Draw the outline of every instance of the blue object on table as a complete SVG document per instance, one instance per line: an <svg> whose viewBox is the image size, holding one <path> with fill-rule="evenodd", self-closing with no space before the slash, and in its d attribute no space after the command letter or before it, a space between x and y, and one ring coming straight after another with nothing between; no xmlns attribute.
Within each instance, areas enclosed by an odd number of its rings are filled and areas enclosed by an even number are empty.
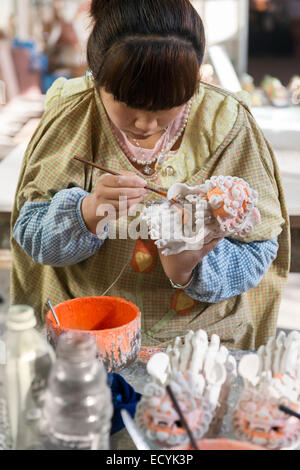
<svg viewBox="0 0 300 470"><path fill-rule="evenodd" d="M138 402L141 398L141 394L136 392L131 385L127 383L125 379L121 375L114 373L108 373L108 383L111 389L112 393L112 397L114 409L112 424L111 435L121 430L124 426L124 424L120 413L121 409L126 409L133 419L135 414L136 408Z"/></svg>
<svg viewBox="0 0 300 470"><path fill-rule="evenodd" d="M12 42L12 49L26 49L29 51L30 63L30 70L33 72L47 72L49 65L49 59L46 54L39 51L35 42L33 41L25 41L15 38Z"/></svg>
<svg viewBox="0 0 300 470"><path fill-rule="evenodd" d="M32 71L44 72L45 74L48 70L49 64L49 59L47 55L43 53L37 51L33 51L31 54L30 61L30 67Z"/></svg>
<svg viewBox="0 0 300 470"><path fill-rule="evenodd" d="M58 78L63 77L68 79L72 78L70 74L50 74L44 73L42 77L41 83L42 93L45 94L52 85Z"/></svg>
<svg viewBox="0 0 300 470"><path fill-rule="evenodd" d="M12 42L12 47L19 48L25 48L31 50L31 51L35 49L36 47L35 42L33 41L27 40L29 41L25 41L18 38L14 38Z"/></svg>

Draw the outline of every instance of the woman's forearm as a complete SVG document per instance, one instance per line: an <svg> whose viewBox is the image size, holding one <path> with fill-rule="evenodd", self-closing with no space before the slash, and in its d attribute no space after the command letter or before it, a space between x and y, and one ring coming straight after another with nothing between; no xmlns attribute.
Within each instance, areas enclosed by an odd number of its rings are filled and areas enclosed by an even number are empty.
<svg viewBox="0 0 300 470"><path fill-rule="evenodd" d="M13 236L19 244L29 256L37 262L41 264L57 266L64 266L76 264L88 258L97 252L103 243L108 231L107 226L101 238L95 235L88 230L82 216L81 209L82 200L89 194L80 188L72 188L65 190L59 191L50 202L26 202L21 211L13 230Z"/></svg>
<svg viewBox="0 0 300 470"><path fill-rule="evenodd" d="M82 199L81 211L83 220L87 228L92 234L96 235L97 231L97 227L100 221L104 219L105 216L97 216L96 214L97 210L96 210L94 197L92 194L88 194L87 196Z"/></svg>
<svg viewBox="0 0 300 470"><path fill-rule="evenodd" d="M158 249L161 263L167 277L175 283L177 284L184 285L190 280L193 274L194 269L209 252L214 249L221 240L222 239L215 239L209 243L204 245L201 250L186 250L178 254L165 256L163 254L163 249Z"/></svg>
<svg viewBox="0 0 300 470"><path fill-rule="evenodd" d="M189 296L203 302L216 303L240 294L258 285L268 270L272 262L277 257L278 243L276 239L259 242L243 243L233 239L228 239L224 238L217 246L217 247L204 257L201 263L198 264L194 270L193 280L190 286L184 290Z"/></svg>

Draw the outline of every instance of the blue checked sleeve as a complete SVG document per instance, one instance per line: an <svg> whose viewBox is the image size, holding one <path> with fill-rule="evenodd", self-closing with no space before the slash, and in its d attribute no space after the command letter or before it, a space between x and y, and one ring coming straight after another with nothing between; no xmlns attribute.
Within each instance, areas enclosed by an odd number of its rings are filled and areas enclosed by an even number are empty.
<svg viewBox="0 0 300 470"><path fill-rule="evenodd" d="M277 239L273 239L265 241L247 243L243 243L233 239L224 238L215 248L203 258L202 262L198 264L194 270L193 280L190 286L184 290L191 297L202 302L217 303L229 298L240 294L258 285L269 268L272 262L277 257L278 244Z"/></svg>
<svg viewBox="0 0 300 470"><path fill-rule="evenodd" d="M17 242L32 259L41 264L56 266L66 266L76 264L88 258L94 254L99 250L108 234L108 227L106 226L100 237L91 233L87 228L83 219L81 211L81 205L83 198L89 194L80 188L72 188L59 191L50 202L26 202L23 206L13 230L13 236Z"/></svg>

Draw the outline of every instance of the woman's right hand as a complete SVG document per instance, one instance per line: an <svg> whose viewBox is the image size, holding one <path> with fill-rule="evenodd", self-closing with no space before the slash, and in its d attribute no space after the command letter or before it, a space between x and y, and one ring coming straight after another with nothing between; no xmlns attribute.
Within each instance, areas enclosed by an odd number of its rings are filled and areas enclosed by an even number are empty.
<svg viewBox="0 0 300 470"><path fill-rule="evenodd" d="M124 215L124 212L120 212L119 199L122 196L127 198L127 204L123 204L127 211L133 206L139 203L144 199L148 192L148 190L144 189L147 184L147 182L141 177L132 172L122 172L122 175L115 176L107 173L101 175L97 182L94 192L87 196L83 199L81 209L83 218L89 231L96 234L97 225L106 215L97 216L97 211L101 210L101 206L105 205L109 205L114 207L117 219Z"/></svg>

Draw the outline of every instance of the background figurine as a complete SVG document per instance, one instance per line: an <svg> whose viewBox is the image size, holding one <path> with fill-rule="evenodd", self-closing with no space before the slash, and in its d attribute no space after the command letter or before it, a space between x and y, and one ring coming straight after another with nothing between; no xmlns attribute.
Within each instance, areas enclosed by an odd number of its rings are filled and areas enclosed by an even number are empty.
<svg viewBox="0 0 300 470"><path fill-rule="evenodd" d="M290 416L279 410L279 406L283 404L296 412L300 413L300 332L293 331L287 337L282 331L276 339L270 338L266 346L260 346L257 355L247 355L242 358L238 370L244 381L244 387L238 404L233 416L233 426L237 435L243 439L248 440L255 444L262 445L270 449L284 449L297 448L300 441L300 421L296 417Z"/></svg>
<svg viewBox="0 0 300 470"><path fill-rule="evenodd" d="M227 410L227 400L231 383L236 376L236 362L225 346L220 345L220 338L213 334L209 342L206 331L202 330L195 332L191 331L183 338L176 337L173 345L168 347L165 353L157 353L148 361L147 370L154 379L146 387L141 400L137 407L136 418L138 425L150 440L154 441L160 445L168 447L186 444L190 441L186 431L181 426L179 417L164 387L169 384L197 441L204 436L209 437L218 434L224 416Z"/></svg>

